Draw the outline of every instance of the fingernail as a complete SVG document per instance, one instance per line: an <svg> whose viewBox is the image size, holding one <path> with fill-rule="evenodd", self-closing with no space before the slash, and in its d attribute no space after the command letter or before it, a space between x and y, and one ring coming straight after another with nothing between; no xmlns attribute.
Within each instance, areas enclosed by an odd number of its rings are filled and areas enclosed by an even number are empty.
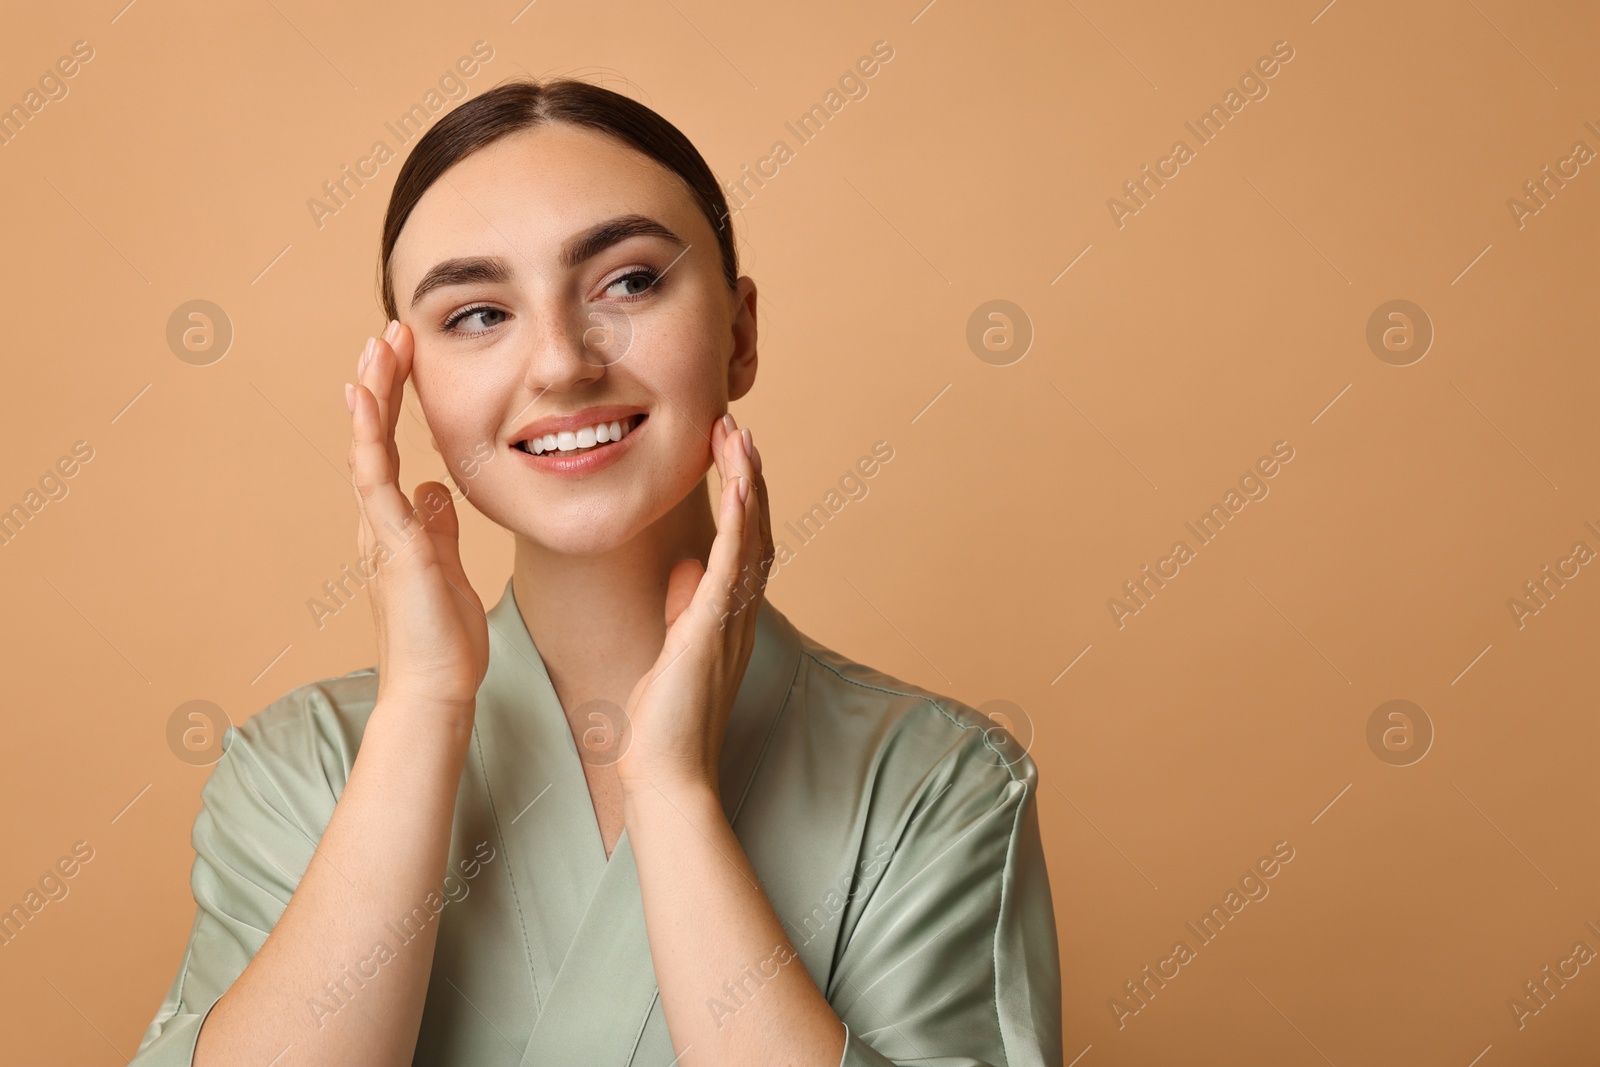
<svg viewBox="0 0 1600 1067"><path fill-rule="evenodd" d="M392 345L397 337L399 328L399 324L398 320L390 320L383 333L384 340Z"/></svg>
<svg viewBox="0 0 1600 1067"><path fill-rule="evenodd" d="M747 501L750 487L750 480L740 475L737 490L739 498L742 504Z"/></svg>
<svg viewBox="0 0 1600 1067"><path fill-rule="evenodd" d="M747 459L753 459L752 451L753 447L751 432L750 428L744 428L741 432L741 443Z"/></svg>
<svg viewBox="0 0 1600 1067"><path fill-rule="evenodd" d="M362 376L366 367L370 361L375 350L377 341L374 337L369 337L365 345L361 356L358 362L356 375L358 379Z"/></svg>
<svg viewBox="0 0 1600 1067"><path fill-rule="evenodd" d="M731 413L725 413L721 420L726 433L731 435L737 431L737 425Z"/></svg>
<svg viewBox="0 0 1600 1067"><path fill-rule="evenodd" d="M355 397L354 386L350 383L345 383L344 388L347 407L352 414L355 406Z"/></svg>

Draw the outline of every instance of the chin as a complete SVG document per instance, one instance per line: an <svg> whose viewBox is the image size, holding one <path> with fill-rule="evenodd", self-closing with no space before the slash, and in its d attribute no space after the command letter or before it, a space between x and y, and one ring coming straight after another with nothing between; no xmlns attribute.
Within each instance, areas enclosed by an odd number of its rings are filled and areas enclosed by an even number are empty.
<svg viewBox="0 0 1600 1067"><path fill-rule="evenodd" d="M579 557L597 557L609 553L627 542L637 531L615 530L609 533L578 527L555 528L546 523L542 523L531 529L523 531L524 536L552 552L563 555Z"/></svg>
<svg viewBox="0 0 1600 1067"><path fill-rule="evenodd" d="M639 512L637 503L620 497L606 501L569 502L565 507L524 506L506 522L500 523L530 541L552 552L574 556L601 556L627 543L648 527L649 521Z"/></svg>

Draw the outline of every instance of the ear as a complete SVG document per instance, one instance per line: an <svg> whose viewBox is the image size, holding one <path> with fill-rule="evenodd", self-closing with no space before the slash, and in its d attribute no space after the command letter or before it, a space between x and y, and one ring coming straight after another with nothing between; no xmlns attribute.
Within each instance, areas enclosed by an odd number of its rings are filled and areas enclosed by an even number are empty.
<svg viewBox="0 0 1600 1067"><path fill-rule="evenodd" d="M732 328L733 347L728 368L728 397L730 401L737 400L747 394L753 386L757 369L757 294L755 282L748 276L740 276L733 299L737 301Z"/></svg>

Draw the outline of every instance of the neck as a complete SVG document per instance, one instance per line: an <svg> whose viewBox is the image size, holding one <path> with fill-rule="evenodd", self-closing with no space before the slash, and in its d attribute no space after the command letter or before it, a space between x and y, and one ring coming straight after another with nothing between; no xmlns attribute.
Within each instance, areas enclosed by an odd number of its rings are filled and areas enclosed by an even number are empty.
<svg viewBox="0 0 1600 1067"><path fill-rule="evenodd" d="M665 606L669 572L681 559L696 558L705 565L716 533L705 480L678 505L632 539L602 554L578 556L556 552L518 535L512 581L517 606L567 714L588 700L605 699L622 708L635 683L657 660L666 637Z"/></svg>

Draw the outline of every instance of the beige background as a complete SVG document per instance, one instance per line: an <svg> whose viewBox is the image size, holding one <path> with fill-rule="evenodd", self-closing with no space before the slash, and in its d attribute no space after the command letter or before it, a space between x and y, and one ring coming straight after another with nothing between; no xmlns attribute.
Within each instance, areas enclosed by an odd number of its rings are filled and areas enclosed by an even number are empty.
<svg viewBox="0 0 1600 1067"><path fill-rule="evenodd" d="M396 160L318 229L306 202L376 142L479 39L494 49L469 90L518 74L580 74L636 95L682 127L724 179L788 139L795 154L737 216L744 269L761 284L761 378L735 412L761 439L776 523L799 519L880 439L895 457L774 579L769 595L805 632L859 660L977 706L1009 700L1031 726L1064 967L1067 1060L1088 1067L1140 1064L1580 1064L1600 1048L1600 966L1589 964L1520 1029L1507 1001L1583 942L1600 952L1595 776L1600 565L1588 564L1519 628L1507 602L1580 541L1600 551L1595 342L1600 163L1588 163L1520 227L1506 202L1581 142L1600 151L1599 12L1582 3L1182 4L904 2L755 5L706 0L352 5L115 1L11 11L0 44L0 103L9 107L81 39L94 55L0 152L7 346L0 507L18 503L80 439L94 454L0 554L6 649L0 905L16 903L80 839L95 855L0 955L8 1062L111 1065L130 1056L176 969L192 915L189 832L207 770L176 759L164 731L180 703L210 699L238 722L296 685L373 663L370 612L362 602L316 630L305 603L356 556L342 385L381 314L374 294L378 229ZM1227 928L1120 1029L1109 1004L1280 840L1296 854ZM1106 605L1281 440L1295 452L1231 523L1120 629ZM196 298L220 305L236 332L226 356L204 367L180 361L165 341L169 315ZM1367 346L1368 317L1394 298L1420 304L1437 334L1421 361L1396 367ZM1368 717L1392 698L1420 705L1436 735L1421 761L1394 767L1368 747ZM1018 304L1035 334L1025 357L1001 367L967 344L968 317L993 298ZM785 130L881 39L895 54L809 145ZM1281 40L1294 52L1210 145L1185 130ZM467 570L490 598L510 573L510 536L465 508ZM1119 229L1106 202L1182 137L1196 155ZM403 441L406 486L445 472L412 418Z"/></svg>

